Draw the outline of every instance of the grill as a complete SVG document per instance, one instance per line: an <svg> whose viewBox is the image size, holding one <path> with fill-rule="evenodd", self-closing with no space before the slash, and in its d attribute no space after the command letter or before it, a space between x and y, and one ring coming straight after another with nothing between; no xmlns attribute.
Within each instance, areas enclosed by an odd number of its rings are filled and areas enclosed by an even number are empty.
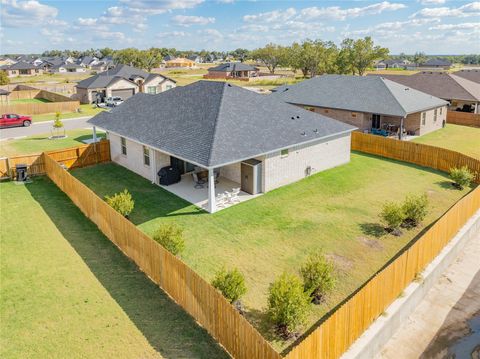
<svg viewBox="0 0 480 359"><path fill-rule="evenodd" d="M161 168L158 172L159 180L160 185L164 185L166 186L180 182L181 178L181 177L180 173L178 169L171 166Z"/></svg>

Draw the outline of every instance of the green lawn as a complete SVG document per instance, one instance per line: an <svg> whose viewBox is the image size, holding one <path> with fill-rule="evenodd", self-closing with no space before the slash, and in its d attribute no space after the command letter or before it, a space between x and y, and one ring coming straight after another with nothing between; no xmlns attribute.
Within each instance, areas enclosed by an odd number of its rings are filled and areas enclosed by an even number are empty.
<svg viewBox="0 0 480 359"><path fill-rule="evenodd" d="M34 358L227 358L227 356L203 329L152 282L101 233L51 181L44 177L36 177L30 185L15 185L13 181L0 183L1 233L0 271L1 277L0 316L1 337L0 342L0 357L5 359Z"/></svg>
<svg viewBox="0 0 480 359"><path fill-rule="evenodd" d="M309 319L309 326L337 304L365 281L426 226L439 217L452 205L467 192L454 190L445 174L416 166L357 153L353 153L349 164L323 172L214 214L207 214L179 198L133 173L115 164L107 164L75 170L71 172L101 196L114 193L128 187L135 201L135 208L129 218L144 231L150 234L162 223L176 222L185 229L186 247L183 259L209 281L222 265L238 267L245 275L248 288L244 301L248 311L247 317L280 350L290 344L279 342L272 336L271 325L265 317L266 299L269 284L284 271L297 271L309 252L322 249L336 262L338 285L325 304L315 307ZM379 223L378 214L383 203L388 200L402 200L407 193L427 193L430 201L430 212L422 228L408 231L400 238L385 234Z"/></svg>
<svg viewBox="0 0 480 359"><path fill-rule="evenodd" d="M447 124L445 128L438 130L417 138L412 141L419 143L431 145L457 151L478 159L480 159L480 128L471 127L449 124Z"/></svg>
<svg viewBox="0 0 480 359"><path fill-rule="evenodd" d="M50 103L51 101L41 98L34 98L32 99L23 99L11 100L10 102L11 104L24 103Z"/></svg>
<svg viewBox="0 0 480 359"><path fill-rule="evenodd" d="M40 135L32 136L20 139L0 141L0 157L10 157L25 154L40 153L44 151L53 150L77 146L85 144L81 141L92 137L92 130L85 130L74 130L66 131L67 138L63 139L49 140L51 133ZM97 132L97 136L104 138L105 134L102 132Z"/></svg>
<svg viewBox="0 0 480 359"><path fill-rule="evenodd" d="M89 116L93 116L105 110L100 108L95 107L91 104L80 104L80 112L66 112L61 114L61 119L67 119L81 117ZM55 119L55 113L48 114L44 114L34 115L32 117L33 122L51 121Z"/></svg>

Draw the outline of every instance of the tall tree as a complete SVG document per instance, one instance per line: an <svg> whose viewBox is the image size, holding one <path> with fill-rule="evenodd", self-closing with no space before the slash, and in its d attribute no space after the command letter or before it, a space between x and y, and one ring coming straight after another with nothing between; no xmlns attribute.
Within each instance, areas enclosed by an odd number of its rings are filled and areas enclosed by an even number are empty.
<svg viewBox="0 0 480 359"><path fill-rule="evenodd" d="M422 64L427 61L427 56L422 52L416 52L413 57L413 59L414 63L418 64Z"/></svg>
<svg viewBox="0 0 480 359"><path fill-rule="evenodd" d="M353 74L364 75L366 70L374 65L375 60L384 58L388 56L389 50L380 46L376 46L370 36L363 39L359 39L355 40L346 38L342 43L338 61L338 67L342 73L347 73L351 72Z"/></svg>
<svg viewBox="0 0 480 359"><path fill-rule="evenodd" d="M273 44L269 44L264 47L252 51L250 57L263 63L268 69L271 74L275 74L275 69L279 66L287 64L287 59L286 52L285 48L279 45Z"/></svg>

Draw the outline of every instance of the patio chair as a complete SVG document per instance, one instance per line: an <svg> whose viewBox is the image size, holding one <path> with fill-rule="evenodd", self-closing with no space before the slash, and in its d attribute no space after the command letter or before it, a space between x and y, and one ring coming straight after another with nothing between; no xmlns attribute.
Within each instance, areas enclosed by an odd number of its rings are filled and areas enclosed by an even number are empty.
<svg viewBox="0 0 480 359"><path fill-rule="evenodd" d="M199 189L204 188L205 181L201 179L198 178L198 174L194 172L193 171L192 175L194 183L194 187L195 189Z"/></svg>
<svg viewBox="0 0 480 359"><path fill-rule="evenodd" d="M231 192L227 194L229 202L232 203L239 203L240 201L239 197L238 196L240 192L240 188L234 188Z"/></svg>
<svg viewBox="0 0 480 359"><path fill-rule="evenodd" d="M216 203L217 207L220 207L225 208L228 203L228 199L226 194L224 193L220 193L216 198Z"/></svg>

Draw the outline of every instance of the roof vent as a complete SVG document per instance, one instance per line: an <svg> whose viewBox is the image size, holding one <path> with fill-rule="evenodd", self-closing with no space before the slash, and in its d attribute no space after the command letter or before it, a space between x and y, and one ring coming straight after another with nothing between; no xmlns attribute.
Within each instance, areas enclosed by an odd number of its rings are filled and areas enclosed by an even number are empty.
<svg viewBox="0 0 480 359"><path fill-rule="evenodd" d="M227 83L228 88L229 87L231 87L233 86L229 83Z"/></svg>
<svg viewBox="0 0 480 359"><path fill-rule="evenodd" d="M306 132L304 130L301 134L302 136L306 136Z"/></svg>
<svg viewBox="0 0 480 359"><path fill-rule="evenodd" d="M290 118L293 120L296 118L293 116Z"/></svg>
<svg viewBox="0 0 480 359"><path fill-rule="evenodd" d="M296 118L299 119L301 117L297 115Z"/></svg>
<svg viewBox="0 0 480 359"><path fill-rule="evenodd" d="M318 129L315 129L312 131L316 134L318 134L319 130L318 132Z"/></svg>

